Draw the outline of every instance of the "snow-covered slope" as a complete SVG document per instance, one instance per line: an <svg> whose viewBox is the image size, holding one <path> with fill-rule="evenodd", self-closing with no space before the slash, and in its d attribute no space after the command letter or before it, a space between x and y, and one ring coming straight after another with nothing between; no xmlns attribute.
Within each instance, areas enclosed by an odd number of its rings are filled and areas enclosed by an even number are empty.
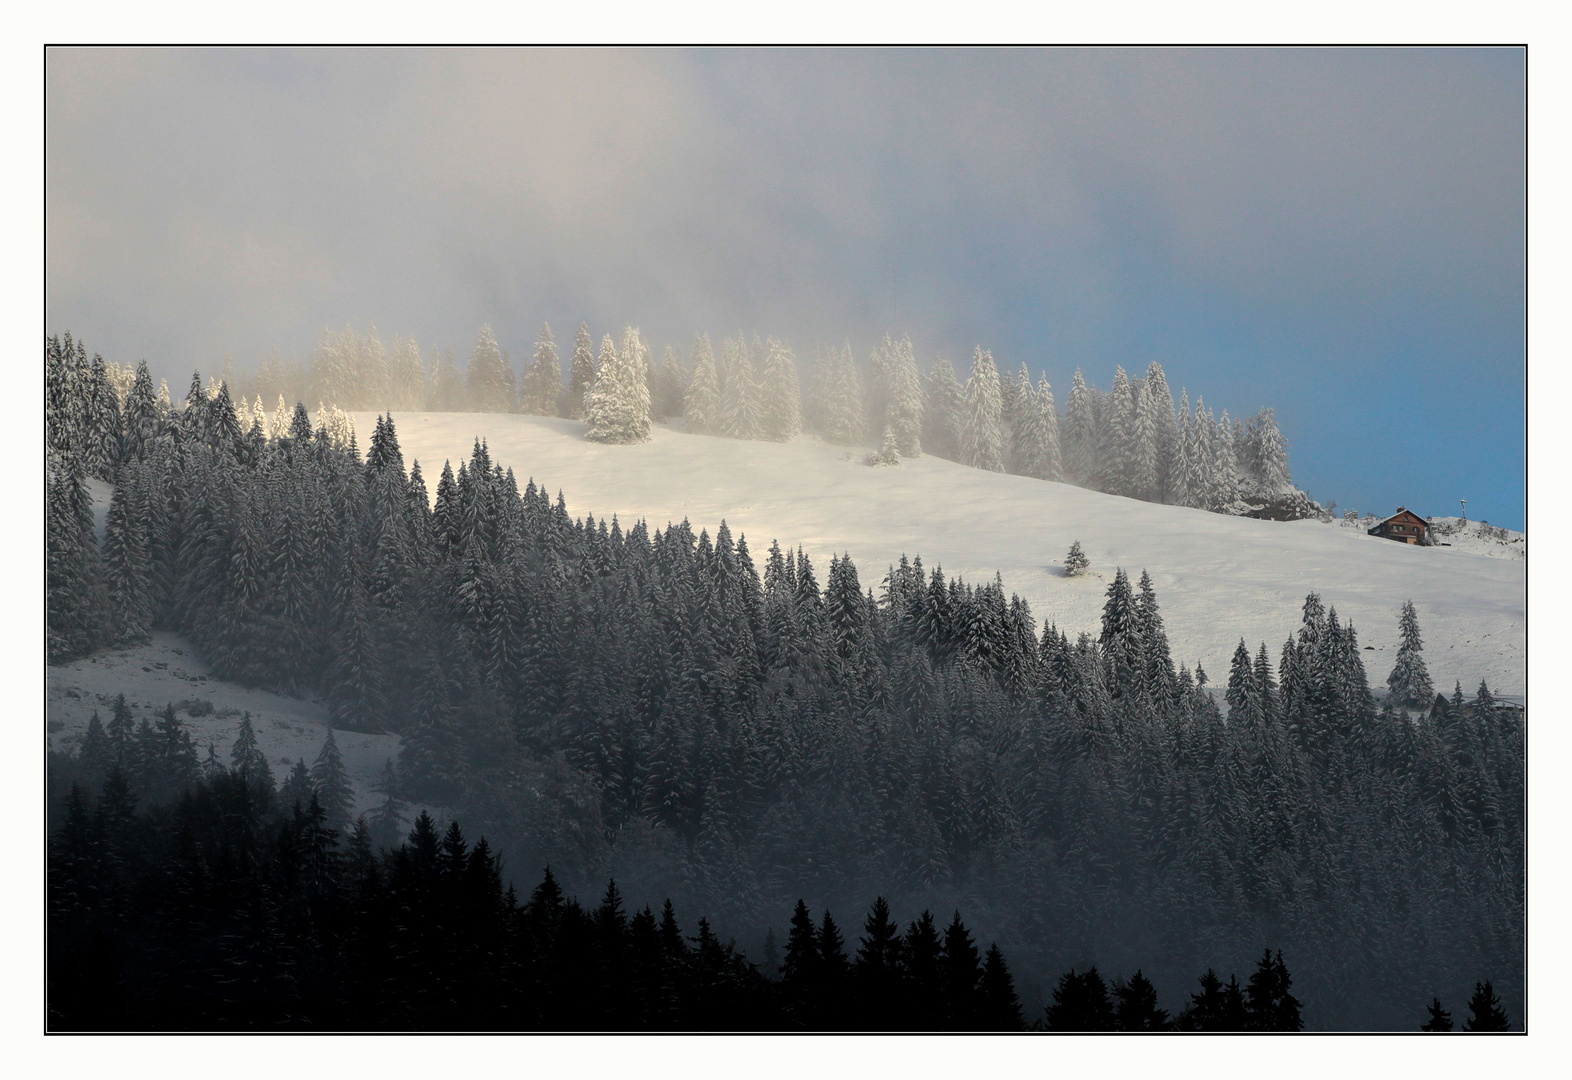
<svg viewBox="0 0 1572 1080"><path fill-rule="evenodd" d="M186 641L172 634L155 633L149 643L128 649L106 651L87 658L48 669L46 714L51 748L74 752L95 709L107 724L116 695L124 693L136 721L156 719L156 713L172 703L197 746L199 758L205 759L210 741L225 766L244 712L250 712L257 744L266 755L277 780L282 782L298 759L312 766L329 732L329 712L319 701L290 698L218 680ZM355 789L357 812L370 812L382 799L373 789L387 759L397 760L401 741L397 735L356 733L340 729L334 735Z"/></svg>
<svg viewBox="0 0 1572 1080"><path fill-rule="evenodd" d="M406 464L418 458L433 493L444 459L467 460L475 436L487 438L492 460L565 495L571 514L617 515L625 525L643 517L655 528L686 516L697 530L725 521L747 537L758 563L772 540L804 548L823 569L832 553L850 553L865 587L875 586L903 551L975 582L1001 572L1005 589L1026 597L1035 613L1074 633L1098 628L1105 587L1119 565L1136 578L1144 567L1153 578L1176 658L1222 679L1241 636L1253 650L1264 640L1275 660L1286 637L1297 627L1303 596L1313 590L1358 628L1372 685L1382 687L1396 650L1399 605L1411 598L1418 609L1432 681L1447 689L1458 679L1470 693L1483 677L1499 692L1524 693L1526 560L1463 547L1416 548L1368 536L1362 530L1312 521L1281 523L1227 517L1190 509L1157 505L1026 478L983 472L929 456L875 469L862 464L866 452L828 445L809 435L783 445L693 435L657 425L651 443L629 446L588 443L579 422L514 415L415 413L395 417ZM1092 563L1082 578L1065 578L1060 561L1077 538ZM376 414L354 414L356 430L370 433Z"/></svg>

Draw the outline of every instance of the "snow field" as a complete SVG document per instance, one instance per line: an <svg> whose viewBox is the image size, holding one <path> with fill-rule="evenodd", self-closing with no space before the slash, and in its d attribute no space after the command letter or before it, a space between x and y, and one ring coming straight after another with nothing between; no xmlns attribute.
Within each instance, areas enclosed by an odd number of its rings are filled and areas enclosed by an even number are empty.
<svg viewBox="0 0 1572 1080"><path fill-rule="evenodd" d="M317 700L290 698L214 678L187 641L170 633L155 632L150 643L122 650L109 650L48 670L46 709L49 746L54 750L75 751L95 709L107 725L116 695L124 692L135 722L156 720L156 713L172 702L196 746L199 762L205 760L210 741L225 767L244 712L250 711L255 736L280 784L299 758L310 768L330 731L329 710ZM368 813L383 800L374 789L388 757L397 762L401 739L394 734L366 734L337 729L334 735L355 790L355 813ZM199 704L194 716L185 702L208 702L212 711Z"/></svg>
<svg viewBox="0 0 1572 1080"><path fill-rule="evenodd" d="M643 517L653 529L684 518L712 533L722 518L747 538L755 563L761 566L772 538L810 554L822 580L831 554L850 553L864 588L874 587L903 552L978 584L1000 572L1005 589L1027 599L1039 624L1046 618L1071 633L1098 630L1106 585L1120 565L1135 579L1144 567L1152 577L1177 663L1202 663L1213 680L1226 679L1229 658L1242 635L1253 653L1262 640L1275 660L1286 637L1298 628L1303 597L1313 590L1358 630L1372 687L1382 689L1398 645L1398 615L1405 598L1416 603L1432 682L1448 691L1458 679L1470 694L1482 677L1500 693L1520 697L1525 692L1527 559L1486 543L1430 548L1404 546L1337 523L1259 521L1137 501L1062 484L978 470L927 455L877 470L862 464L868 448L833 446L809 434L783 444L694 435L657 423L647 444L619 445L589 442L582 422L514 414L406 413L394 417L406 467L417 459L433 495L444 460L468 460L475 437L486 438L493 462L514 470L520 489L532 477L554 496L561 489L572 516L618 517L625 527ZM1061 560L1077 538L1092 564L1084 578L1064 577ZM353 413L356 431L373 431L376 413Z"/></svg>

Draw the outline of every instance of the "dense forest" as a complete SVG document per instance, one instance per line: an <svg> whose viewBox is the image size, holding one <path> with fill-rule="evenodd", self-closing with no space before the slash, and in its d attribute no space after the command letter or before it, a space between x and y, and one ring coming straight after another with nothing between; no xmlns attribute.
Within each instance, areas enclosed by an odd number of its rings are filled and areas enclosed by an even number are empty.
<svg viewBox="0 0 1572 1080"><path fill-rule="evenodd" d="M1073 483L1112 494L1237 514L1259 512L1286 519L1323 513L1290 481L1286 443L1269 407L1247 421L1217 415L1182 390L1177 408L1161 365L1153 361L1142 377L1131 378L1119 367L1107 392L1091 387L1076 370L1061 417L1045 376L1034 383L1024 362L1014 374L998 365L989 350L976 347L963 380L948 359L937 358L926 374L920 372L910 339L885 336L859 366L849 344L817 347L802 376L790 344L740 332L714 347L706 333L695 336L687 355L668 345L657 364L651 345L634 329L603 337L597 351L587 325L578 327L566 371L548 324L520 372L485 326L461 373L450 350L438 351L429 372L414 339L397 339L387 349L374 329L326 332L306 364L270 355L254 373L223 372L244 429L257 422L274 435L284 434L292 402L317 402L326 417L334 410L518 412L585 420L590 438L620 442L645 440L652 420L666 420L694 432L740 439L788 440L809 429L834 444L884 446L892 460L928 453L982 469ZM104 378L124 402L137 382L134 370L105 364Z"/></svg>
<svg viewBox="0 0 1572 1080"><path fill-rule="evenodd" d="M236 748L230 768L210 761L200 771L170 712L158 735L102 736L98 761L86 754L52 760L52 781L71 784L50 849L49 1013L52 1030L740 1030L1019 1031L1028 1028L1008 965L996 944L981 951L957 910L945 925L926 910L902 932L882 897L874 899L858 938L848 942L828 909L818 920L799 899L782 949L770 935L758 964L718 937L704 918L685 936L670 901L630 913L614 880L592 909L565 895L549 867L527 900L522 902L485 838L471 846L456 821L443 830L423 811L402 843L378 848L364 817L345 835L331 828L320 800L282 800L248 747ZM1245 986L1207 971L1178 1015L1160 1007L1153 984L1140 972L1108 985L1095 967L1064 973L1032 1028L1053 1031L1297 1031L1303 1026L1287 966L1268 949ZM161 791L166 799L143 807L136 791Z"/></svg>
<svg viewBox="0 0 1572 1080"><path fill-rule="evenodd" d="M729 530L571 519L562 496L491 461L484 444L429 488L417 463L406 470L391 417L381 417L366 449L295 407L285 430L241 420L223 384L210 396L195 379L183 410L164 408L142 369L121 406L77 348L52 342L50 363L78 374L51 382L48 563L49 653L58 660L167 629L186 635L225 679L284 690L324 692L339 726L400 732L404 747L390 796L444 807L516 867L552 866L568 890L595 894L609 876L631 897L707 913L718 934L756 942L798 897L844 912L883 895L895 911L965 910L975 933L1000 945L1025 990L1068 968L1132 971L1175 991L1202 970L1241 968L1268 942L1290 960L1307 1027L1412 1029L1414 1002L1459 998L1483 976L1502 992L1508 1014L1523 1015L1523 717L1496 705L1487 689L1433 699L1417 716L1371 694L1354 628L1309 595L1301 625L1276 654L1240 643L1219 695L1201 670L1174 663L1151 581L1116 573L1094 632L1043 625L998 580L968 583L904 558L872 588L846 555L823 567L775 542L759 556ZM105 538L99 545L84 483L89 474L113 480Z"/></svg>

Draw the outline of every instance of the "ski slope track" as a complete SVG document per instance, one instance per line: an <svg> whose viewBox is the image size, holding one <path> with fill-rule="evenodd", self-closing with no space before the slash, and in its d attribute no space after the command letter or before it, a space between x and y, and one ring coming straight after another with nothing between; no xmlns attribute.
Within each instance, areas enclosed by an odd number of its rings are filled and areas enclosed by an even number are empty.
<svg viewBox="0 0 1572 1080"><path fill-rule="evenodd" d="M771 540L805 550L823 578L831 554L850 553L864 588L875 588L902 552L978 584L1000 572L1005 590L1028 600L1040 626L1045 618L1071 634L1098 631L1106 586L1120 566L1136 580L1144 567L1152 576L1176 663L1203 664L1214 683L1226 680L1232 653L1242 637L1253 653L1264 641L1275 663L1283 642L1299 626L1302 601L1313 590L1357 628L1371 686L1382 691L1396 654L1400 605L1410 598L1418 610L1432 683L1448 692L1458 680L1469 694L1485 678L1493 690L1521 700L1526 688L1526 558L1521 549L1480 543L1422 549L1368 536L1362 527L1307 521L1284 523L1238 518L1112 496L1069 485L981 471L927 455L884 468L864 465L867 449L832 446L810 435L782 444L693 435L657 423L648 444L606 445L586 441L582 422L530 416L462 413L408 413L394 418L406 466L418 459L433 494L444 461L468 461L475 438L485 438L493 462L514 471L521 489L529 478L564 496L572 516L618 517L625 528L642 517L654 529L686 517L695 529L713 530L722 519L748 539L755 564L761 566ZM1076 539L1092 563L1082 578L1065 577L1061 560ZM377 414L355 413L355 428L369 438Z"/></svg>

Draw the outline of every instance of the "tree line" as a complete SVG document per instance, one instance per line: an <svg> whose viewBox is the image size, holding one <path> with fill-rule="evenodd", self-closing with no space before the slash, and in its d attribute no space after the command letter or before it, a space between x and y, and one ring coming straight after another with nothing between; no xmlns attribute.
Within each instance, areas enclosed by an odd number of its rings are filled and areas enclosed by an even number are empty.
<svg viewBox="0 0 1572 1080"><path fill-rule="evenodd" d="M849 557L832 557L822 588L813 559L774 543L760 559L731 531L572 519L562 498L492 462L483 443L429 492L417 462L406 471L391 418L381 418L364 456L296 408L286 436L240 431L224 393L193 404L119 462L101 550L79 471L52 470L49 509L49 643L57 659L166 628L187 635L223 678L287 691L323 691L340 726L397 731L405 738L393 785L398 797L449 807L522 865L551 865L577 890L612 875L636 896L670 896L742 934L759 913L803 897L840 908L877 893L917 908L968 910L1034 979L1093 955L1171 981L1274 941L1294 956L1313 1024L1408 1026L1398 1003L1460 992L1486 972L1518 1008L1523 907L1522 717L1480 692L1437 701L1416 720L1370 694L1355 631L1312 595L1277 660L1239 644L1219 696L1202 669L1173 662L1150 579L1113 575L1100 627L1083 634L1035 622L1026 603L994 582L967 583L903 557L873 592Z"/></svg>
<svg viewBox="0 0 1572 1080"><path fill-rule="evenodd" d="M975 348L966 380L958 380L950 360L938 358L926 374L919 371L910 339L885 336L860 366L849 345L818 348L802 379L790 344L738 333L714 348L707 333L696 335L687 356L668 345L657 365L651 345L631 326L617 339L607 333L596 350L587 325L579 325L565 375L550 325L544 325L521 376L486 325L462 374L444 352L429 373L412 338L384 347L374 328L326 332L306 367L269 357L249 380L230 372L201 391L209 398L247 382L255 399L233 401L243 433L255 426L273 438L285 433L292 401L318 401L325 416L334 410L519 412L584 420L590 438L612 442L644 442L654 420L680 422L688 431L740 439L787 441L807 429L843 445L881 444L886 464L927 452L977 468L1075 484L1133 498L1237 514L1271 505L1278 516L1306 516L1319 510L1290 481L1286 444L1269 407L1247 422L1220 417L1182 391L1177 409L1160 363L1152 362L1143 377L1131 378L1119 367L1108 392L1098 391L1076 371L1061 420L1046 377L1034 384L1024 362L1012 377L985 348ZM76 411L56 429L89 422L98 433L94 462L114 457L124 437L108 407L133 408L144 426L155 405L172 414L167 385L155 392L149 375L87 356L67 335L45 347L51 414Z"/></svg>

